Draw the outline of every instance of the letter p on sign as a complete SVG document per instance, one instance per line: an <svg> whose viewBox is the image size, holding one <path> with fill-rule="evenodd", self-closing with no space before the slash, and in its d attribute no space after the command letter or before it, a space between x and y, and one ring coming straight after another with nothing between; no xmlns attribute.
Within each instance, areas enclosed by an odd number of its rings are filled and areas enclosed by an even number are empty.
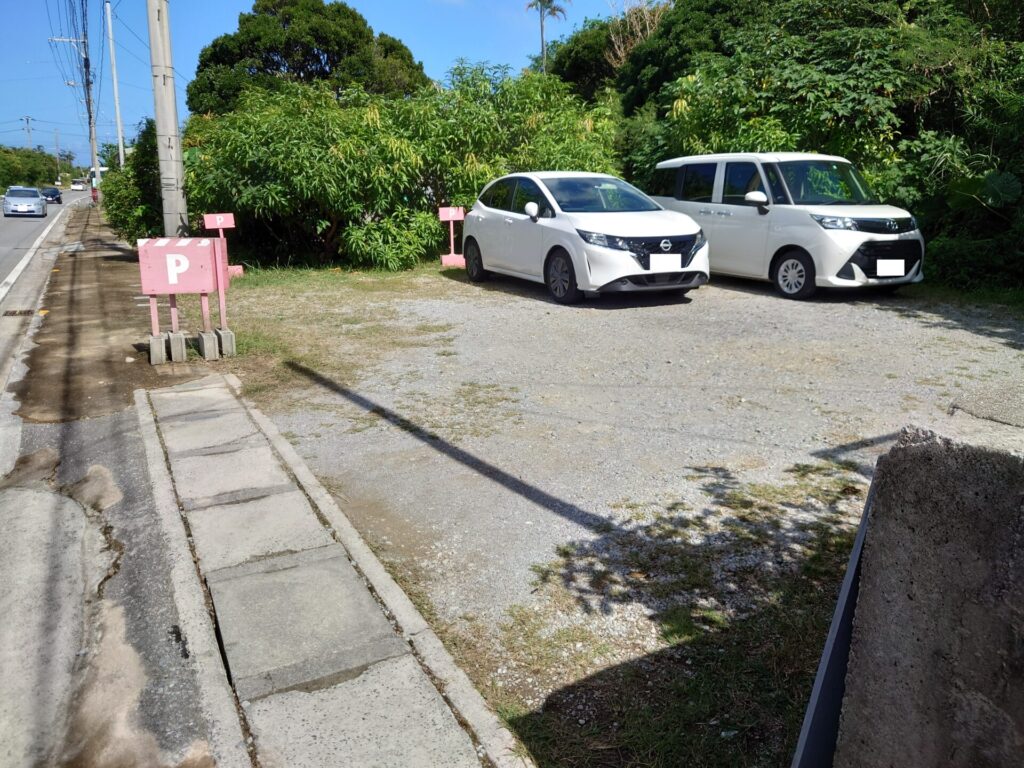
<svg viewBox="0 0 1024 768"><path fill-rule="evenodd" d="M168 285L177 285L179 281L178 276L187 271L189 267L189 260L184 254L166 254L167 272Z"/></svg>

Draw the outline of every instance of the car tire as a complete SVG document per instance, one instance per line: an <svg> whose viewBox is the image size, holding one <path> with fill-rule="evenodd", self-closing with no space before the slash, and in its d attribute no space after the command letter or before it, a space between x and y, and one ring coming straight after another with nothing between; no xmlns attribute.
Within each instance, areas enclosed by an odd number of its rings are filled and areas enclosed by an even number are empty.
<svg viewBox="0 0 1024 768"><path fill-rule="evenodd" d="M813 261L807 253L795 250L786 252L779 257L772 271L772 281L779 294L785 298L796 300L804 300L813 295L816 289L815 280L815 270Z"/></svg>
<svg viewBox="0 0 1024 768"><path fill-rule="evenodd" d="M484 268L480 249L477 243L473 238L466 241L464 249L464 259L466 267L467 278L470 282L477 283L484 282L490 277L490 273Z"/></svg>
<svg viewBox="0 0 1024 768"><path fill-rule="evenodd" d="M577 303L582 300L583 295L578 286L572 260L569 254L564 249L557 249L549 257L545 265L544 275L546 285L551 296L556 302L567 305Z"/></svg>

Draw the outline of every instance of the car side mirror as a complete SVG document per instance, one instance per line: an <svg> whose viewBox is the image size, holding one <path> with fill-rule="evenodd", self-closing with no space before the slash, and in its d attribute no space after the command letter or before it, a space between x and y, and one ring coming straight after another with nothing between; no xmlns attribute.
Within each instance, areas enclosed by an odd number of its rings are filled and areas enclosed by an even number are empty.
<svg viewBox="0 0 1024 768"><path fill-rule="evenodd" d="M527 203L524 207L524 211L526 215L530 217L532 221L537 221L539 217L539 208L537 203L532 201Z"/></svg>
<svg viewBox="0 0 1024 768"><path fill-rule="evenodd" d="M768 197L763 191L757 190L759 191L752 191L745 194L744 199L746 203L761 207L768 206Z"/></svg>

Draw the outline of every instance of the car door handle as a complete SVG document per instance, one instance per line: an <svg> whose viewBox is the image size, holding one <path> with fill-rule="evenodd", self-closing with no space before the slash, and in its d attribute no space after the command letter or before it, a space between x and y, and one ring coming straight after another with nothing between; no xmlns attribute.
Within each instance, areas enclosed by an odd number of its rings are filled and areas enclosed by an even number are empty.
<svg viewBox="0 0 1024 768"><path fill-rule="evenodd" d="M514 220L511 218L504 218L504 222L507 224L512 224Z"/></svg>
<svg viewBox="0 0 1024 768"><path fill-rule="evenodd" d="M698 211L698 214L703 215L709 215L713 213L714 212L709 209L702 209Z"/></svg>
<svg viewBox="0 0 1024 768"><path fill-rule="evenodd" d="M722 216L730 216L734 215L730 212L726 211L721 211L717 212L717 215Z"/></svg>

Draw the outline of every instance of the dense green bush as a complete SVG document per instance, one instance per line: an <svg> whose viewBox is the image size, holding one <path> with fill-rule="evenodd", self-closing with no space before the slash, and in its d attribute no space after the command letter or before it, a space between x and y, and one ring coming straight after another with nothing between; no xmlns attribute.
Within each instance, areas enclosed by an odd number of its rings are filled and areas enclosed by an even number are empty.
<svg viewBox="0 0 1024 768"><path fill-rule="evenodd" d="M138 135L131 150L127 154L124 167L119 169L113 163L109 164L110 170L102 176L102 204L107 221L118 235L129 242L141 238L163 234L162 205L159 166L157 152L155 123L151 118L140 123Z"/></svg>
<svg viewBox="0 0 1024 768"><path fill-rule="evenodd" d="M241 97L239 109L221 116L192 116L186 134L186 174L190 211L229 210L236 213L237 237L249 260L266 263L335 263L398 270L440 250L445 234L435 211L441 205L470 205L485 182L508 171L536 168L615 170L613 113L605 107L588 108L557 78L529 73L512 79L505 70L460 65L452 72L446 88L430 86L405 99L385 98L354 88L337 95L326 87L283 83L275 92L252 88Z"/></svg>

